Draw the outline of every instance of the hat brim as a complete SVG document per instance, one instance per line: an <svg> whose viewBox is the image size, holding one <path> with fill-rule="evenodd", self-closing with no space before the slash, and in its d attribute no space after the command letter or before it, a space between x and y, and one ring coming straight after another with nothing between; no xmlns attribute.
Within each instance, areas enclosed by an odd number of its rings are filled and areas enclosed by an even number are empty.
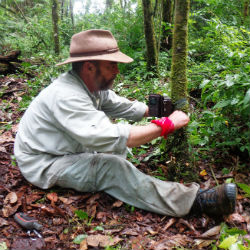
<svg viewBox="0 0 250 250"><path fill-rule="evenodd" d="M117 51L117 52L105 54L100 55L88 56L70 57L63 62L61 63L56 64L56 66L58 66L70 63L83 61L100 60L117 62L124 63L129 63L133 62L133 59L130 57L119 51Z"/></svg>

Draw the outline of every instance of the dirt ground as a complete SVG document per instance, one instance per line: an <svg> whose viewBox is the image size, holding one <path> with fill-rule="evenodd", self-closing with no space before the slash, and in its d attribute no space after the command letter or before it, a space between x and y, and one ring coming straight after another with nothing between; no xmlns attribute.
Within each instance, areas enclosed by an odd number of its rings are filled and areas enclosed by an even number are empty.
<svg viewBox="0 0 250 250"><path fill-rule="evenodd" d="M250 239L250 199L245 197L243 192L239 191L237 198L237 204L235 212L231 215L219 218L212 218L205 215L198 216L190 215L183 218L174 218L155 214L132 207L103 193L80 193L72 190L55 187L48 190L42 190L30 184L23 178L13 157L13 148L14 140L18 127L18 123L24 111L19 105L23 95L29 91L25 79L6 77L0 79L0 126L0 245L0 249L83 249L128 249L137 250L141 249L156 250L173 249L179 246L188 249L212 249L211 244L218 244L223 221L229 227L236 227L247 232L246 238ZM238 168L239 159L232 155L225 164L230 164L231 172L226 175L222 175L223 166L212 166L213 174L211 170L211 163L199 162L200 183L203 188L215 187L216 182L223 183L229 178L233 178L237 182L249 184L250 180L249 166L242 169ZM18 212L23 212L37 219L43 226L41 231L42 239L33 232L29 233L14 221L14 215ZM142 171L150 174L151 168L147 169L147 163L140 163L136 166Z"/></svg>

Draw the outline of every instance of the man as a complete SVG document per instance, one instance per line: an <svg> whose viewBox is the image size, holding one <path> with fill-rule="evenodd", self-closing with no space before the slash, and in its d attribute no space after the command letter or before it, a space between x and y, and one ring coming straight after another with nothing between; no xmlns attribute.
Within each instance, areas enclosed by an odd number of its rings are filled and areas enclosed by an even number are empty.
<svg viewBox="0 0 250 250"><path fill-rule="evenodd" d="M109 31L101 30L89 30L75 34L72 38L70 48L70 57L59 65L72 63L72 70L63 74L35 98L25 113L21 120L15 142L15 154L20 169L24 177L33 184L41 188L46 189L56 185L84 192L104 191L113 196L133 206L161 214L173 216L183 216L189 213L191 209L197 212L204 212L210 214L227 214L234 211L235 204L236 188L234 184L223 185L215 189L201 191L198 184L194 183L184 185L173 182L165 182L144 174L138 170L126 159L127 147L135 147L151 141L160 136L166 136L174 131L188 124L189 120L188 116L181 111L175 111L170 116L155 120L145 126L134 126L126 124L113 124L109 118L124 118L137 121L148 115L148 108L145 104L136 101L132 102L115 94L110 89L116 76L119 72L117 63L128 63L134 60L119 51L116 40Z"/></svg>

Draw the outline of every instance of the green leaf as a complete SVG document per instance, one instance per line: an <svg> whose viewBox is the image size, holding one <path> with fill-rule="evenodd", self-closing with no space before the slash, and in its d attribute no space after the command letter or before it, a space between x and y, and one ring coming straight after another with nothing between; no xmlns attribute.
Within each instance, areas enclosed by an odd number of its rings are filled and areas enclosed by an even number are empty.
<svg viewBox="0 0 250 250"><path fill-rule="evenodd" d="M213 107L213 109L226 107L227 106L230 104L231 104L231 100L223 100L219 102Z"/></svg>
<svg viewBox="0 0 250 250"><path fill-rule="evenodd" d="M0 250L7 250L8 248L5 242L1 242L0 245Z"/></svg>
<svg viewBox="0 0 250 250"><path fill-rule="evenodd" d="M78 244L80 244L86 237L87 239L87 235L85 234L81 234L77 236L73 241L73 243Z"/></svg>
<svg viewBox="0 0 250 250"><path fill-rule="evenodd" d="M88 214L82 210L75 210L74 212L78 217L79 219L83 220L87 220L88 218Z"/></svg>
<svg viewBox="0 0 250 250"><path fill-rule="evenodd" d="M230 236L224 239L219 246L221 248L226 249L228 248L237 241L238 237L238 235L233 235L235 236Z"/></svg>
<svg viewBox="0 0 250 250"><path fill-rule="evenodd" d="M250 196L250 185L249 185L242 183L237 183L238 186L249 196Z"/></svg>
<svg viewBox="0 0 250 250"><path fill-rule="evenodd" d="M201 84L200 83L200 88L204 88L210 81L211 80L206 79L205 78Z"/></svg>
<svg viewBox="0 0 250 250"><path fill-rule="evenodd" d="M241 244L238 244L238 249L241 250L248 250L250 249L246 247Z"/></svg>
<svg viewBox="0 0 250 250"><path fill-rule="evenodd" d="M244 230L242 230L238 228L234 227L234 228L227 229L225 230L227 234L228 233L230 235L234 235L238 234L242 235L246 235L248 233Z"/></svg>
<svg viewBox="0 0 250 250"><path fill-rule="evenodd" d="M223 168L222 171L223 175L229 174L230 172L231 171L227 168Z"/></svg>
<svg viewBox="0 0 250 250"><path fill-rule="evenodd" d="M97 226L92 230L99 231L104 231L104 228L101 226Z"/></svg>
<svg viewBox="0 0 250 250"><path fill-rule="evenodd" d="M249 104L250 100L250 89L247 90L249 91L247 91L243 101L245 105L248 104Z"/></svg>

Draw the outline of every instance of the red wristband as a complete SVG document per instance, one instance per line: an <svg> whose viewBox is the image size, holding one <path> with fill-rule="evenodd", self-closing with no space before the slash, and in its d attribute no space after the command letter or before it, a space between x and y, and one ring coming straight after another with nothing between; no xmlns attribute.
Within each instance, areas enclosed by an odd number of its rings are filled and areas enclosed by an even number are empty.
<svg viewBox="0 0 250 250"><path fill-rule="evenodd" d="M173 133L175 129L173 122L167 117L162 117L161 119L157 120L152 120L151 123L154 123L162 128L161 136L164 136L165 140L166 139L168 134Z"/></svg>

